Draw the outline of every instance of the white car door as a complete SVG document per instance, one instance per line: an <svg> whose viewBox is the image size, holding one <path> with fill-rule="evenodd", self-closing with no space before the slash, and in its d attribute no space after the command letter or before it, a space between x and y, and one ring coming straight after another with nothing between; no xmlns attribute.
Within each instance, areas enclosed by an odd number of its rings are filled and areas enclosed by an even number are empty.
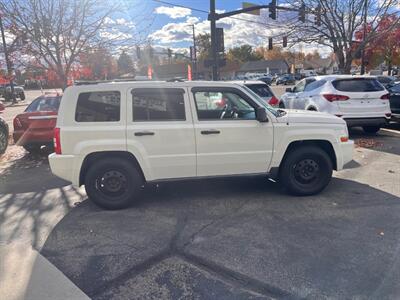
<svg viewBox="0 0 400 300"><path fill-rule="evenodd" d="M262 123L255 119L255 108L260 106L243 91L237 88L225 87L193 87L191 91L194 124L196 140L197 164L197 176L231 175L238 174L261 173L267 172L272 157L273 143L273 125L271 121Z"/></svg>
<svg viewBox="0 0 400 300"><path fill-rule="evenodd" d="M189 101L186 88L135 88L128 91L127 102L127 149L136 156L148 177L147 180L151 180L171 178L194 177L196 174L196 164L195 141L194 131Z"/></svg>

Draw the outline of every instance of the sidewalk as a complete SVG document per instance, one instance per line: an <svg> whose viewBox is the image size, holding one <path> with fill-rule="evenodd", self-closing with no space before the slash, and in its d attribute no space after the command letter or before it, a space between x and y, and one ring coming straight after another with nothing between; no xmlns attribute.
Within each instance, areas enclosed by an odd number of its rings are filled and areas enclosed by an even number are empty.
<svg viewBox="0 0 400 300"><path fill-rule="evenodd" d="M0 245L0 294L3 299L14 300L25 299L36 300L71 299L78 300L90 299L54 266L29 245L22 243L12 243L11 245Z"/></svg>

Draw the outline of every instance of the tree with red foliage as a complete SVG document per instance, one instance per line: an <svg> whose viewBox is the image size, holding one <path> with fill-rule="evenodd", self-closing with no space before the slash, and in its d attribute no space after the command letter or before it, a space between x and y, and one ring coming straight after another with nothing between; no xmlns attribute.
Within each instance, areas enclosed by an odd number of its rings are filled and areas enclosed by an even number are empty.
<svg viewBox="0 0 400 300"><path fill-rule="evenodd" d="M373 69L381 63L384 62L388 68L389 75L391 74L392 66L400 64L400 25L398 21L398 16L391 15L384 18L380 21L376 30L377 34L371 40L367 45L365 51L365 56L368 63L368 69ZM362 41L364 32L361 30L355 33L356 40ZM367 35L371 30L371 26L369 23L366 29ZM391 27L393 23L398 24L394 27ZM386 34L379 34L383 32Z"/></svg>

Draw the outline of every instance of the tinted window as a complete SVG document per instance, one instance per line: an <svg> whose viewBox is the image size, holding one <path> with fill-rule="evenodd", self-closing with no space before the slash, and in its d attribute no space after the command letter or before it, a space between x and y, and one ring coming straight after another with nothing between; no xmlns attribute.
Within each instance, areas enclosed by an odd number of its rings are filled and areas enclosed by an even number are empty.
<svg viewBox="0 0 400 300"><path fill-rule="evenodd" d="M120 121L120 92L116 91L107 91L105 92L90 92L80 93L78 98L75 116L75 120L78 122L105 122Z"/></svg>
<svg viewBox="0 0 400 300"><path fill-rule="evenodd" d="M261 84L252 84L250 85L245 85L249 88L254 92L261 97L271 97L273 96L268 86Z"/></svg>
<svg viewBox="0 0 400 300"><path fill-rule="evenodd" d="M57 112L59 107L61 98L60 96L54 97L43 97L41 96L33 101L26 109L25 112L47 111L52 111Z"/></svg>
<svg viewBox="0 0 400 300"><path fill-rule="evenodd" d="M384 90L384 89L380 83L375 79L353 78L355 79L348 79L336 80L332 82L332 84L336 90L348 92L369 92L380 91Z"/></svg>
<svg viewBox="0 0 400 300"><path fill-rule="evenodd" d="M133 109L133 121L180 121L185 120L184 90L180 89L156 89L145 88L141 89L135 89L132 91Z"/></svg>
<svg viewBox="0 0 400 300"><path fill-rule="evenodd" d="M381 83L386 84L390 83L394 80L392 78L388 77L378 77L378 81Z"/></svg>
<svg viewBox="0 0 400 300"><path fill-rule="evenodd" d="M235 93L231 92L217 91L203 91L199 92L194 93L198 117L199 120L213 120L236 119L255 119L255 111L253 107L244 99L239 95Z"/></svg>
<svg viewBox="0 0 400 300"><path fill-rule="evenodd" d="M314 90L323 86L326 82L325 80L317 80L319 81L314 81L310 83L305 87L304 91L310 91Z"/></svg>

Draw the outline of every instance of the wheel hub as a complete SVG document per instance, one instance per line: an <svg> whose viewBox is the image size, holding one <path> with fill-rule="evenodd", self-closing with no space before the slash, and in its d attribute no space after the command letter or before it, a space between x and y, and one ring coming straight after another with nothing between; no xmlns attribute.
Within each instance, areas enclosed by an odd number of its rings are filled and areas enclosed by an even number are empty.
<svg viewBox="0 0 400 300"><path fill-rule="evenodd" d="M126 187L126 183L127 181L125 175L120 172L115 170L111 170L104 173L98 181L99 185L98 186L100 190L104 193L109 195L112 194L112 195L121 194L125 191Z"/></svg>
<svg viewBox="0 0 400 300"><path fill-rule="evenodd" d="M319 173L319 166L317 162L316 162L312 159L306 159L299 161L296 165L294 169L295 178L299 181L303 183L308 183L316 179Z"/></svg>

